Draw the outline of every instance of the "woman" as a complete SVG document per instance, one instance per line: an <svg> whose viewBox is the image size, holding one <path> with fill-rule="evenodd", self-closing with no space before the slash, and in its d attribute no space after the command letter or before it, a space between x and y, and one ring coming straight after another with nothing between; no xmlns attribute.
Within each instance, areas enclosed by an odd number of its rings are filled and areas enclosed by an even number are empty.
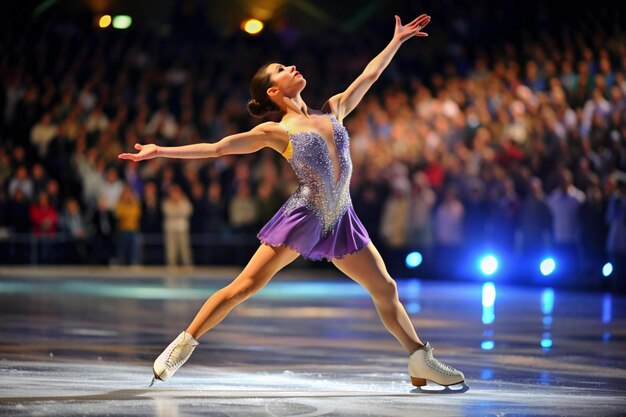
<svg viewBox="0 0 626 417"><path fill-rule="evenodd" d="M240 275L229 285L213 294L205 303L187 329L178 336L154 362L154 378L165 381L187 360L198 343L197 339L215 326L237 305L262 288L278 271L301 255L309 259L327 259L369 292L385 326L399 341L409 354L409 372L413 386L425 386L427 379L444 386L464 383L464 374L433 359L431 346L420 341L405 310L399 301L396 284L387 272L383 261L353 210L349 193L349 184L352 168L349 152L348 134L341 121L353 110L389 63L403 42L414 36L429 36L421 31L430 21L430 17L424 14L404 26L397 15L394 35L387 47L367 65L364 71L345 91L330 98L321 112L310 110L300 95L307 82L295 67L272 63L259 69L251 81L252 98L248 103L249 113L259 117L273 111L280 111L283 117L279 123L265 122L247 132L229 136L214 144L197 144L175 147L136 144L137 154L121 154L119 158L137 161L156 157L185 158L202 158L233 154L247 154L268 147L282 154L289 162L298 176L299 187L278 212L262 229L258 236L262 243Z"/></svg>

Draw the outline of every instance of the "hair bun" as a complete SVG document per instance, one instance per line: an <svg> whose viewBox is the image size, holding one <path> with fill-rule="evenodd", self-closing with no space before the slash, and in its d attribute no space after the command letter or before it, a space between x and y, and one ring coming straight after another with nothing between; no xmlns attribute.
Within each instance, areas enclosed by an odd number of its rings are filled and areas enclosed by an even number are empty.
<svg viewBox="0 0 626 417"><path fill-rule="evenodd" d="M256 117L260 117L264 116L267 112L267 109L260 103L255 99L253 98L249 100L248 99L247 107L250 114Z"/></svg>

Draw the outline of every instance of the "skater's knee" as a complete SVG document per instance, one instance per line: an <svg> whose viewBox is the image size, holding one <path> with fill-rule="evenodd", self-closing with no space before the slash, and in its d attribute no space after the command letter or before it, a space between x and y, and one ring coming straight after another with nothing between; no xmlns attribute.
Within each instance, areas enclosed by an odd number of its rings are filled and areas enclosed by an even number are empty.
<svg viewBox="0 0 626 417"><path fill-rule="evenodd" d="M226 299L233 302L239 303L244 301L262 288L260 286L252 280L248 279L243 279L237 281L226 287Z"/></svg>
<svg viewBox="0 0 626 417"><path fill-rule="evenodd" d="M391 278L387 278L380 284L375 287L371 292L372 298L377 302L386 302L393 301L398 298L397 283Z"/></svg>

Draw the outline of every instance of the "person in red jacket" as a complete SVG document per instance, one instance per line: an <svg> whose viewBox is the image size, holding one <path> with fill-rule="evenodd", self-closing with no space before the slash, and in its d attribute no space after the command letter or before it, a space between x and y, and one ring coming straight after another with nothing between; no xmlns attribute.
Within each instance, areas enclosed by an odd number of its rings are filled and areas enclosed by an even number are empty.
<svg viewBox="0 0 626 417"><path fill-rule="evenodd" d="M57 230L58 220L58 214L55 208L50 204L48 194L45 192L40 192L37 201L32 204L30 208L30 216L32 232L37 235L55 235Z"/></svg>
<svg viewBox="0 0 626 417"><path fill-rule="evenodd" d="M41 239L40 256L39 261L46 263L54 262L55 258L54 247L54 243L48 238L56 235L59 218L57 211L50 203L49 197L46 192L40 192L36 201L30 207L29 213L31 222L31 229L33 234L43 238Z"/></svg>

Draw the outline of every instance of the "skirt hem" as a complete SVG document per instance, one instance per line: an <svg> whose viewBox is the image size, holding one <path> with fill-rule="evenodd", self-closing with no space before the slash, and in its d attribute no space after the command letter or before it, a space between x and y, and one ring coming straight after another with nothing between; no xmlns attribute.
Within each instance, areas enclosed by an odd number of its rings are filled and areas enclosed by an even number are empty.
<svg viewBox="0 0 626 417"><path fill-rule="evenodd" d="M327 255L312 256L303 254L301 250L292 245L290 245L284 242L279 242L273 243L259 237L260 243L273 247L278 247L283 246L296 252L305 259L312 261L318 261L325 260L329 262L336 259L342 259L349 255L351 255L360 251L366 247L372 241L370 240L365 241L360 245L355 248L355 249L343 254L337 256Z"/></svg>

